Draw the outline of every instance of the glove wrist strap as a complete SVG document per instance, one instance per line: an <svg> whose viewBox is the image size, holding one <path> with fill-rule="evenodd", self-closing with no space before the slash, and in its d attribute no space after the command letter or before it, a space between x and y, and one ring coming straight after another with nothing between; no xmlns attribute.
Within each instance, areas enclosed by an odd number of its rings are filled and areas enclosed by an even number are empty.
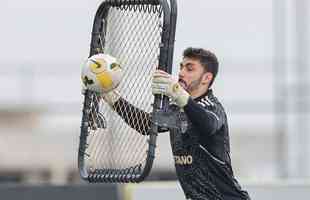
<svg viewBox="0 0 310 200"><path fill-rule="evenodd" d="M120 99L120 95L116 90L112 90L112 91L105 93L102 94L103 99L104 99L112 108L115 103L116 102Z"/></svg>

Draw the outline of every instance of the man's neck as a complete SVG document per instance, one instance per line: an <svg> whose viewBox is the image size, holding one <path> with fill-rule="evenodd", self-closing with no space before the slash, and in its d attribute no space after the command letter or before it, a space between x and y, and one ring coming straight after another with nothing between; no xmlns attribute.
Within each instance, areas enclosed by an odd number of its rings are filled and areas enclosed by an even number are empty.
<svg viewBox="0 0 310 200"><path fill-rule="evenodd" d="M201 88L200 90L196 90L191 92L190 95L193 99L197 98L203 95L207 92L209 88Z"/></svg>

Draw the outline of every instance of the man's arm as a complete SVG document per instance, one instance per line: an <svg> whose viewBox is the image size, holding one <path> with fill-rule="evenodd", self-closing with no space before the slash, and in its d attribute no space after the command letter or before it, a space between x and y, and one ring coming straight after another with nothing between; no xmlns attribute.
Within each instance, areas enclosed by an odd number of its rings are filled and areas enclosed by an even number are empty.
<svg viewBox="0 0 310 200"><path fill-rule="evenodd" d="M124 120L130 127L136 130L143 135L147 135L150 125L151 121L150 120L150 114L146 112L135 107L125 100L125 99L121 98L118 101L113 104L113 108Z"/></svg>
<svg viewBox="0 0 310 200"><path fill-rule="evenodd" d="M150 129L151 123L151 114L144 111L134 106L127 101L119 95L117 91L111 91L111 92L103 94L103 98L118 114L129 126L137 131L143 135L147 135L149 134L148 130ZM158 127L158 132L164 132L168 131L168 129Z"/></svg>
<svg viewBox="0 0 310 200"><path fill-rule="evenodd" d="M213 110L203 106L196 102L191 98L189 98L187 103L183 108L190 121L198 128L199 132L210 135L214 134L223 124L223 116L220 116Z"/></svg>

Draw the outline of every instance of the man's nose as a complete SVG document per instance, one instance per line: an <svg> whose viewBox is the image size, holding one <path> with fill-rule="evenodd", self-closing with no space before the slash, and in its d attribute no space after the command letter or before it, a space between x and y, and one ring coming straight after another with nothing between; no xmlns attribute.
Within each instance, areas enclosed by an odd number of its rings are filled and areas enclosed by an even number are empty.
<svg viewBox="0 0 310 200"><path fill-rule="evenodd" d="M179 74L180 79L181 78L184 77L184 69L180 69Z"/></svg>

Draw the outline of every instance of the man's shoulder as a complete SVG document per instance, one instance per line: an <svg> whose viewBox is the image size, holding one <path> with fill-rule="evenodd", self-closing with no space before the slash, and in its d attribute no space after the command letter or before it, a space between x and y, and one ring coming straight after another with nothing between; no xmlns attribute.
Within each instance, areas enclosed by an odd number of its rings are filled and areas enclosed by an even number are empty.
<svg viewBox="0 0 310 200"><path fill-rule="evenodd" d="M222 108L222 104L220 102L217 97L215 97L212 91L203 96L197 99L196 102L204 107L211 109L220 108Z"/></svg>
<svg viewBox="0 0 310 200"><path fill-rule="evenodd" d="M225 110L223 106L216 96L215 97L212 91L211 92L204 96L196 100L196 102L202 106L206 109L213 112L221 115L225 115Z"/></svg>
<svg viewBox="0 0 310 200"><path fill-rule="evenodd" d="M197 103L204 107L209 108L216 107L218 103L219 102L215 100L217 99L211 98L207 95L197 100Z"/></svg>

